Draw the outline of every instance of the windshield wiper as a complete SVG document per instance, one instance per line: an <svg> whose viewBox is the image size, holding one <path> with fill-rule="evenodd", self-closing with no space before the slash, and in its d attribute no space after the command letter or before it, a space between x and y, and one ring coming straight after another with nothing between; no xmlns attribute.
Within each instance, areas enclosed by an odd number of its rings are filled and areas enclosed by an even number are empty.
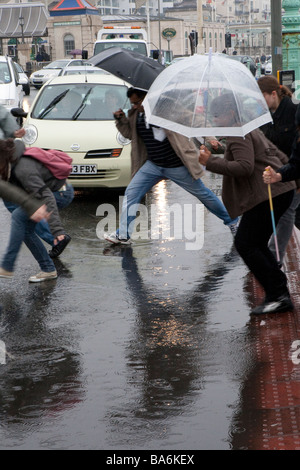
<svg viewBox="0 0 300 470"><path fill-rule="evenodd" d="M80 105L76 111L75 112L71 119L74 120L76 120L79 116L83 110L86 106L86 102L88 97L92 90L92 88L90 88L84 97Z"/></svg>
<svg viewBox="0 0 300 470"><path fill-rule="evenodd" d="M47 106L37 117L37 119L42 119L52 110L55 105L63 99L68 92L69 91L68 89L66 90L54 98Z"/></svg>

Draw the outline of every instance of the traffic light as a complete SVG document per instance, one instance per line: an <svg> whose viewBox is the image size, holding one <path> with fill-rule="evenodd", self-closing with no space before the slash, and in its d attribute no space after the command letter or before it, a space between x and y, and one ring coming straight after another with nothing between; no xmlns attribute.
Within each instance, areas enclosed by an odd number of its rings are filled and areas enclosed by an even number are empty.
<svg viewBox="0 0 300 470"><path fill-rule="evenodd" d="M231 34L229 33L225 33L225 47L227 48L231 47Z"/></svg>

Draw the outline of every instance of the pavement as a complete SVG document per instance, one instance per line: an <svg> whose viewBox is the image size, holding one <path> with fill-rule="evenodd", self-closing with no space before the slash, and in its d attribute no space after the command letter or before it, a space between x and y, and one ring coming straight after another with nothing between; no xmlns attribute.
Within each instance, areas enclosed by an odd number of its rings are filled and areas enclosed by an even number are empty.
<svg viewBox="0 0 300 470"><path fill-rule="evenodd" d="M256 352L256 366L252 376L247 382L242 392L243 405L247 412L244 419L244 430L239 437L239 448L244 448L248 450L300 450L300 288L300 231L295 229L289 245L284 268L289 280L290 291L295 307L293 312L255 317L251 324L251 332ZM263 300L263 291L252 276L250 288L254 306Z"/></svg>

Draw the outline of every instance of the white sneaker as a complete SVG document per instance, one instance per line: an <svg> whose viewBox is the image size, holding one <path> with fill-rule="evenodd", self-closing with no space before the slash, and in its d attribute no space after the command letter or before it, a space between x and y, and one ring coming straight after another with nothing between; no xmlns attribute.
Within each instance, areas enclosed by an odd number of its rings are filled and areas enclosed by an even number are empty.
<svg viewBox="0 0 300 470"><path fill-rule="evenodd" d="M41 272L36 275L32 276L29 278L29 282L35 283L40 282L46 281L48 280L52 280L57 278L57 272L56 270L52 272Z"/></svg>
<svg viewBox="0 0 300 470"><path fill-rule="evenodd" d="M113 244L117 244L130 245L131 243L131 242L130 238L125 239L119 238L119 237L116 231L110 234L104 234L104 239Z"/></svg>
<svg viewBox="0 0 300 470"><path fill-rule="evenodd" d="M9 272L5 270L2 268L0 268L0 278L12 279L10 278L12 278L14 273L13 272Z"/></svg>
<svg viewBox="0 0 300 470"><path fill-rule="evenodd" d="M238 230L240 221L239 219L238 222L228 225L229 228L231 232L233 237L235 237L236 234Z"/></svg>

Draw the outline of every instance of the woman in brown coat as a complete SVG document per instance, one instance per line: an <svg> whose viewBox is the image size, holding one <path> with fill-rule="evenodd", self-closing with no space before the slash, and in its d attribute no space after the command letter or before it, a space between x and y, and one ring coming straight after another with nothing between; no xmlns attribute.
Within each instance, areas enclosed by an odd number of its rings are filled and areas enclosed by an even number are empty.
<svg viewBox="0 0 300 470"><path fill-rule="evenodd" d="M276 169L280 168L289 159L268 140L259 129L249 133L244 137L228 137L226 143L226 150L223 159L213 155L202 145L199 160L210 171L224 175L222 193L223 202L232 218L242 215L237 233L235 237L235 246L241 257L264 289L266 296L263 304L253 309L252 314L272 313L289 311L293 309L287 285L287 279L268 247L268 242L273 230L268 195L268 189L262 179L262 174L265 168L269 165ZM218 127L232 126L233 122L237 122L237 111L235 101L231 92L217 98L212 102L210 111ZM294 196L295 186L294 182L288 183L279 183L273 186L273 205L276 224L289 206Z"/></svg>

